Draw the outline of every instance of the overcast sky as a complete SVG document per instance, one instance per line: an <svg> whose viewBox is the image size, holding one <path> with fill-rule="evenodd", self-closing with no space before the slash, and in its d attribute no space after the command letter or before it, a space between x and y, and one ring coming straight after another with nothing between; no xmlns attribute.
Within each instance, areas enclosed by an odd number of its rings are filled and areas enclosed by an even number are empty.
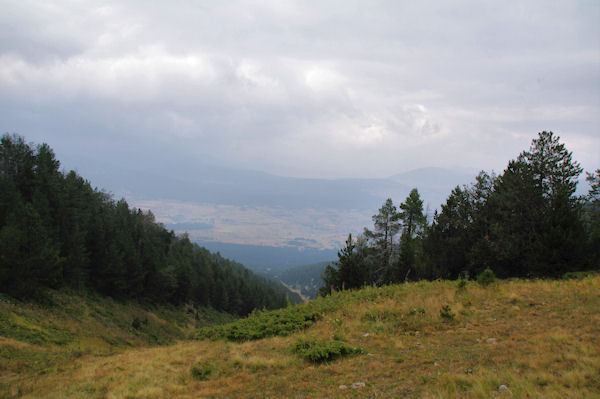
<svg viewBox="0 0 600 399"><path fill-rule="evenodd" d="M319 177L383 177L418 167L433 166L501 171L542 130L554 130L587 170L600 167L600 1L281 1L5 1L0 1L0 130L23 135L30 141L48 143L68 168L92 159L105 161L109 172L132 163L169 172L169 165L177 162L192 166L205 162L223 164L288 176Z"/></svg>

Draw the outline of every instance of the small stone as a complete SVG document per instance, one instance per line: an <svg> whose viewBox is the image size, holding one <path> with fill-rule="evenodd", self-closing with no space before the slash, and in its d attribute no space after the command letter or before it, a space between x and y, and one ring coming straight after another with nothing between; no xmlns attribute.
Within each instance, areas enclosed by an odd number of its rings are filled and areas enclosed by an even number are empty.
<svg viewBox="0 0 600 399"><path fill-rule="evenodd" d="M369 335L369 333L366 333L362 336L364 337L368 337Z"/></svg>
<svg viewBox="0 0 600 399"><path fill-rule="evenodd" d="M497 342L497 339L495 338L487 338L486 341L487 343L492 344Z"/></svg>
<svg viewBox="0 0 600 399"><path fill-rule="evenodd" d="M508 387L505 385L503 384L499 386L498 391L500 392L504 392L508 391Z"/></svg>
<svg viewBox="0 0 600 399"><path fill-rule="evenodd" d="M436 360L434 363L434 367L435 365L436 367L440 365L439 364Z"/></svg>
<svg viewBox="0 0 600 399"><path fill-rule="evenodd" d="M354 389L358 389L366 386L367 385L363 382L354 382L356 383L352 383L351 388Z"/></svg>
<svg viewBox="0 0 600 399"><path fill-rule="evenodd" d="M348 387L345 385L340 385L339 388L341 390L346 390Z"/></svg>

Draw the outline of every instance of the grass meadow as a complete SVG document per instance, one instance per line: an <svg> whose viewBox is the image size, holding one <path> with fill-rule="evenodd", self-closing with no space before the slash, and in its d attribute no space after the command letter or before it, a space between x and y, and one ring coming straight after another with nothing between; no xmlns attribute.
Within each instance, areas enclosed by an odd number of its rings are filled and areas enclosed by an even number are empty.
<svg viewBox="0 0 600 399"><path fill-rule="evenodd" d="M24 305L1 303L3 329L0 335L0 398L300 398L600 398L600 276L570 280L506 280L485 287L473 282L459 284L454 281L421 282L344 292L275 312L256 312L246 320L219 327L199 329L197 334L191 333L199 324L162 309L162 318L147 310L133 309L111 328L109 314L100 320L97 333L90 332L91 308L101 313L111 308L105 303L87 302L81 305L79 318L87 321L87 329L82 332L77 316L64 313L57 316ZM172 328L173 322L179 332L161 333L162 329Z"/></svg>

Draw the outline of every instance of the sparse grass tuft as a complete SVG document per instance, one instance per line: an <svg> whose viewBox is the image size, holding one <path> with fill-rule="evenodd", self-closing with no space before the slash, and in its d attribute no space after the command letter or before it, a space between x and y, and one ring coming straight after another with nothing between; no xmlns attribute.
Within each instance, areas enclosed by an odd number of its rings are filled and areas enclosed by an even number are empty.
<svg viewBox="0 0 600 399"><path fill-rule="evenodd" d="M422 316L426 313L424 308L420 307L414 307L410 309L409 314L409 315L414 316L419 315L417 316Z"/></svg>

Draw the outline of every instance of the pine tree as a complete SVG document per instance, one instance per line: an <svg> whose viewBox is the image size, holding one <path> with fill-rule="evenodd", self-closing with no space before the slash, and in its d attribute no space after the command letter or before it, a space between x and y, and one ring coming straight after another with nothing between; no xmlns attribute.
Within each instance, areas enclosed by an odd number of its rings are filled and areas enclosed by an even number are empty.
<svg viewBox="0 0 600 399"><path fill-rule="evenodd" d="M508 168L500 178L493 199L498 211L492 223L492 241L498 257L498 263L495 270L499 275L522 276L561 276L565 271L582 269L585 238L584 228L582 223L580 202L574 195L578 178L582 170L578 163L572 160L572 155L553 133L544 131L538 134L538 138L533 140L529 151L522 152L516 160L510 162Z"/></svg>
<svg viewBox="0 0 600 399"><path fill-rule="evenodd" d="M61 282L63 260L59 255L59 249L55 243L48 234L37 211L30 204L21 202L17 204L7 219L7 223L0 229L0 286L9 293L18 296L35 296L41 287L58 287Z"/></svg>
<svg viewBox="0 0 600 399"><path fill-rule="evenodd" d="M544 200L541 189L536 183L535 175L522 158L511 161L505 171L499 178L496 190L492 200L496 207L496 213L493 217L490 236L494 250L495 262L491 267L496 274L501 277L517 276L524 277L534 275L541 266L540 254L544 212Z"/></svg>
<svg viewBox="0 0 600 399"><path fill-rule="evenodd" d="M588 194L584 201L583 215L586 234L588 238L587 243L587 267L598 269L600 269L599 261L600 257L600 169L596 169L594 174L587 173L586 179L590 186Z"/></svg>
<svg viewBox="0 0 600 399"><path fill-rule="evenodd" d="M321 294L327 294L332 289L337 290L357 288L370 283L370 272L368 263L362 254L358 252L356 244L352 238L350 233L344 246L338 253L338 260L332 265L327 266L322 276L324 284Z"/></svg>
<svg viewBox="0 0 600 399"><path fill-rule="evenodd" d="M468 268L464 273L473 276L478 275L486 269L491 267L494 262L494 252L491 243L490 237L491 221L495 212L497 211L497 204L489 200L492 198L497 182L497 177L492 173L491 175L482 170L476 178L475 183L467 190L469 198L470 208L470 223L466 233L470 248L467 254L468 264Z"/></svg>
<svg viewBox="0 0 600 399"><path fill-rule="evenodd" d="M421 239L427 225L427 219L423 212L423 200L421 200L418 190L416 188L411 190L410 194L400 206L401 211L398 216L402 223L402 232L400 240L400 254L396 266L387 274L390 276L389 280L399 282L411 277L416 279L418 276L418 272L415 268L417 259L421 252Z"/></svg>
<svg viewBox="0 0 600 399"><path fill-rule="evenodd" d="M32 200L35 187L35 156L32 147L25 142L24 138L14 135L5 134L0 141L0 176L12 182L18 191L23 202L31 202Z"/></svg>
<svg viewBox="0 0 600 399"><path fill-rule="evenodd" d="M455 279L464 271L468 264L467 255L472 245L470 237L470 230L472 218L470 197L468 191L457 186L451 193L441 208L441 212L435 214L432 226L427 231L427 235L424 241L424 257L425 269L422 273L426 275L431 279L440 278Z"/></svg>
<svg viewBox="0 0 600 399"><path fill-rule="evenodd" d="M372 231L365 228L364 235L372 244L371 246L375 249L375 263L379 265L375 274L382 276L391 268L395 260L396 255L394 237L398 232L400 228L399 215L398 211L391 198L388 198L376 215L372 216L374 224L374 230Z"/></svg>

